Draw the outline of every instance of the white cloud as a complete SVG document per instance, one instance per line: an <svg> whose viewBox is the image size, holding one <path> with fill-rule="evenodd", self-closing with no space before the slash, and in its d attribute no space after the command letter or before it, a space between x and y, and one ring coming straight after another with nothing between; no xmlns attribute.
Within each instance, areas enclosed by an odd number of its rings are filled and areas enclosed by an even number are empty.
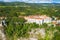
<svg viewBox="0 0 60 40"><path fill-rule="evenodd" d="M16 1L18 0L4 0L4 2L11 2Z"/></svg>
<svg viewBox="0 0 60 40"><path fill-rule="evenodd" d="M33 3L52 3L52 0L23 0L24 2Z"/></svg>
<svg viewBox="0 0 60 40"><path fill-rule="evenodd" d="M0 0L1 1L9 2L16 1L24 2L31 3L60 3L60 0Z"/></svg>
<svg viewBox="0 0 60 40"><path fill-rule="evenodd" d="M4 2L9 2L9 0L4 0Z"/></svg>

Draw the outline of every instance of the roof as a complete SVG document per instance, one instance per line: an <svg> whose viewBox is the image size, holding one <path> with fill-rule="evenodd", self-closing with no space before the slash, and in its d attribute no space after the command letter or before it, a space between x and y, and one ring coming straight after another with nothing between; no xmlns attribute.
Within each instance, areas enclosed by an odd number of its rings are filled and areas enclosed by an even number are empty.
<svg viewBox="0 0 60 40"><path fill-rule="evenodd" d="M42 20L48 18L49 19L51 18L45 15L29 15L31 16L27 16L23 17L27 20L27 19L31 19Z"/></svg>
<svg viewBox="0 0 60 40"><path fill-rule="evenodd" d="M57 21L52 21L52 24L57 24Z"/></svg>

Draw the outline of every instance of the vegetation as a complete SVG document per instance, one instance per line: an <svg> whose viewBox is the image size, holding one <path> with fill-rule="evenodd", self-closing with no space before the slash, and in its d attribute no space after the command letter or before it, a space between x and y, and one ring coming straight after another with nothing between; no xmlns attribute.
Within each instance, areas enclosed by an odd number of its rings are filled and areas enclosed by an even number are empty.
<svg viewBox="0 0 60 40"><path fill-rule="evenodd" d="M8 39L6 40L16 40L21 37L24 37L22 38L27 37L28 39L29 35L28 32L32 30L31 29L41 28L39 29L44 28L45 30L46 35L44 39L39 37L38 40L43 40L41 39L46 40L59 40L60 38L59 39L60 35L59 37L60 33L60 32L59 28L60 30L59 26L53 27L55 26L50 25L52 26L48 26L48 25L44 23L43 25L39 25L35 23L25 23L25 21L27 21L22 18L21 17L19 21L19 18L15 17L11 18L10 18L6 20L8 25L6 26L8 27L4 27L5 29L5 33ZM52 33L53 37L50 38L51 35L50 32ZM58 30L55 32L53 31ZM10 19L11 19L11 20L10 21Z"/></svg>
<svg viewBox="0 0 60 40"><path fill-rule="evenodd" d="M42 38L38 40L58 40L60 39L60 27L59 26L53 27L55 26L50 26L50 28L47 24L39 25L35 23L24 23L27 21L23 18L19 18L19 16L23 16L34 15L42 15L40 14L44 15L44 14L52 17L53 16L58 17L60 20L60 13L59 15L60 11L60 4L53 4L55 5L51 4L36 4L32 3L34 4L30 3L32 4L26 3L21 3L17 2L11 3L2 3L1 1L0 6L0 18L2 16L8 18L6 20L7 26L5 27L4 28L5 31L4 31L6 35L7 39L8 40L17 40L17 38L24 37L29 37L29 36L28 32L32 30L30 29L40 28L44 28L46 31L46 35L44 39L43 39ZM49 31L50 32L55 36L50 39ZM55 32L53 31L58 30Z"/></svg>
<svg viewBox="0 0 60 40"><path fill-rule="evenodd" d="M5 16L9 17L7 16L12 17L17 16L15 17L22 15L36 15L37 13L37 15L41 14L39 15L43 14L47 15L53 17L51 16L55 16L59 18L60 16L59 12L60 14L60 4L48 4L44 3L46 4L42 4L36 3L38 4L30 3L25 3L21 2L23 3L18 2L15 2L11 3L0 3L1 4L0 9L0 16ZM2 6L3 5L5 6Z"/></svg>

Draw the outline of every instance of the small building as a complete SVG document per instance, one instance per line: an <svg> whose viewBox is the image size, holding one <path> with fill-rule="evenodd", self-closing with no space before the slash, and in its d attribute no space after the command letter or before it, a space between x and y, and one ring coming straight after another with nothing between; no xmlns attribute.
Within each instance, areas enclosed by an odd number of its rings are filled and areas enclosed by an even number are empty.
<svg viewBox="0 0 60 40"><path fill-rule="evenodd" d="M60 20L57 20L57 24L60 24Z"/></svg>
<svg viewBox="0 0 60 40"><path fill-rule="evenodd" d="M5 22L6 17L0 17L0 26L6 26L6 20Z"/></svg>
<svg viewBox="0 0 60 40"><path fill-rule="evenodd" d="M4 20L2 20L2 24L3 26L7 26L6 23L6 21Z"/></svg>
<svg viewBox="0 0 60 40"><path fill-rule="evenodd" d="M52 22L52 18L49 17L45 15L29 15L31 16L27 16L23 17L25 18L25 21L26 19L28 23L34 23L39 24L48 23Z"/></svg>
<svg viewBox="0 0 60 40"><path fill-rule="evenodd" d="M53 20L52 23L54 26L60 26L60 20Z"/></svg>

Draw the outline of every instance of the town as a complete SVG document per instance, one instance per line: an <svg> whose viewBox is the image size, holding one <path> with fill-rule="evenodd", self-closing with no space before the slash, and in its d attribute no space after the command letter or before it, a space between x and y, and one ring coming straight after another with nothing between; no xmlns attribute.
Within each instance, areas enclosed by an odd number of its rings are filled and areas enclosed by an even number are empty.
<svg viewBox="0 0 60 40"><path fill-rule="evenodd" d="M60 24L60 20L56 19L58 18L56 17L57 18L53 17L52 18L46 15L31 15L27 16L19 16L25 19L26 21L26 23L35 23L41 25L45 23L54 25L55 26ZM5 20L6 20L6 17L0 17L0 26L7 26L7 24Z"/></svg>

